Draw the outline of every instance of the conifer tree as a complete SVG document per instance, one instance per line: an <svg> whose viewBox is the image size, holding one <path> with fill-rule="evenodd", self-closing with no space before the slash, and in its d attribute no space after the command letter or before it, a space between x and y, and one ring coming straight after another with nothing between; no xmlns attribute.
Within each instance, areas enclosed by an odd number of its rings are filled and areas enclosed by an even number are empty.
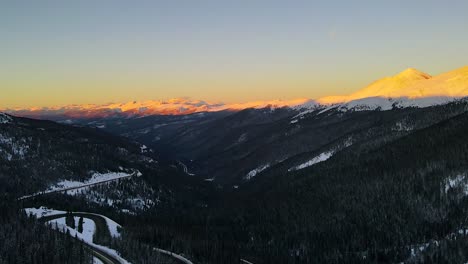
<svg viewBox="0 0 468 264"><path fill-rule="evenodd" d="M78 232L83 233L83 221L84 223L83 217L80 217L78 225Z"/></svg>

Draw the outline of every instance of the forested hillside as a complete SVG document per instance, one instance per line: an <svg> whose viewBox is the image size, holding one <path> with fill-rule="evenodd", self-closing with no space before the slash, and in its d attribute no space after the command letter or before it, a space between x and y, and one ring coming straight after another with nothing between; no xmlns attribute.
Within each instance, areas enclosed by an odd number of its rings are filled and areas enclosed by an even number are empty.
<svg viewBox="0 0 468 264"><path fill-rule="evenodd" d="M240 258L248 259L254 263L385 263L389 262L464 263L467 259L465 228L467 228L468 202L466 194L468 159L468 115L464 113L394 140L376 144L356 144L338 153L328 160L305 169L278 175L268 173L224 194L216 199L209 200L206 208L186 207L161 209L156 213L143 214L141 221L147 224L131 228L140 240L152 243L178 244L190 248L197 260L203 263L237 263Z"/></svg>
<svg viewBox="0 0 468 264"><path fill-rule="evenodd" d="M323 152L332 150L336 152L350 144L377 144L384 143L457 115L465 111L467 106L466 100L443 105L421 108L396 108L390 111L356 111L352 109L345 110L336 108L315 108L305 111L300 109L282 108L246 109L238 112L204 113L180 117L155 116L130 119L116 119L95 121L107 131L125 136L143 143L157 150L162 157L180 160L188 167L189 172L202 179L211 179L218 184L225 185L230 188L243 182L252 174L257 175L264 168L270 168L286 161L298 165Z"/></svg>
<svg viewBox="0 0 468 264"><path fill-rule="evenodd" d="M8 116L8 121L0 125L0 188L1 192L15 193L19 196L23 194L28 194L46 189L51 184L60 179L83 181L91 177L92 172L99 172L120 171L124 169L133 169L137 166L141 167L149 158L150 153L143 154L140 148L140 144L130 142L118 137L90 128L61 125L53 122L28 119Z"/></svg>
<svg viewBox="0 0 468 264"><path fill-rule="evenodd" d="M103 214L121 223L125 228L122 239L108 242L126 257L137 262L151 263L157 256L154 248L160 248L186 256L196 263L238 263L242 259L255 263L465 263L468 259L467 240L468 192L468 116L464 101L452 104L422 109L399 109L388 111L335 112L311 113L296 124L288 124L289 128L300 125L299 140L292 143L293 137L276 138L275 144L266 146L273 155L281 149L318 140L316 132L328 139L327 143L319 144L311 152L307 148L296 150L299 154L272 165L251 178L236 185L224 185L187 172L178 160L171 161L168 157L156 160L157 156L137 143L96 130L13 118L0 126L2 134L10 139L3 142L3 166L6 195L21 192L21 184L31 184L36 189L46 184L34 186L34 177L42 175L33 171L31 179L26 166L21 168L20 163L33 164L47 172L47 167L56 161L66 161L50 169L53 176L55 169L71 173L76 179L85 178L88 170L118 170L121 165L141 171L142 177L124 179L89 188L67 195L58 193L23 201L21 206L50 206L60 210L86 211ZM268 132L265 127L280 129L288 119L287 115L260 125L242 125L230 132L243 134L243 130ZM25 155L19 155L16 146L29 133L33 143L26 145L55 150L52 156L39 155L32 147L28 147ZM297 165L333 148L333 155L296 170ZM19 216L17 220L8 217L4 226L11 226L11 221L26 223L33 228L46 228ZM261 122L255 111L243 113L248 123ZM234 120L241 117L237 116L227 119L232 127L236 127ZM45 177L46 182L61 178L58 173L51 178ZM68 162L66 157L78 159L79 163ZM22 225L16 225L9 230L21 229ZM50 237L55 233L40 231ZM7 179L14 179L20 183L13 184ZM225 138L219 142L230 141Z"/></svg>

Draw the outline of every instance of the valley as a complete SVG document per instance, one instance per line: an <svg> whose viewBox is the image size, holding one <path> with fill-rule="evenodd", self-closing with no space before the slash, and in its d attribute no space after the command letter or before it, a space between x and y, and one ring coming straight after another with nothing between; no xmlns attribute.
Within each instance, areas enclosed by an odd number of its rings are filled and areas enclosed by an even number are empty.
<svg viewBox="0 0 468 264"><path fill-rule="evenodd" d="M272 1L259 0L239 1L215 0L199 1L19 0L0 3L0 264L468 264L468 33L468 0L431 1L332 1L328 0Z"/></svg>
<svg viewBox="0 0 468 264"><path fill-rule="evenodd" d="M238 110L226 110L175 115L154 115L127 117L116 116L67 118L73 122L55 122L2 114L0 125L0 188L11 218L29 219L31 228L49 228L64 240L71 239L66 245L80 258L105 263L349 263L458 263L466 260L468 198L466 194L468 161L468 100L457 97L434 101L428 97L399 99L370 97L356 100L328 105L307 102L301 105L256 107ZM363 90L378 96L392 92L387 88L400 84L396 89L401 90L433 78L413 70L408 71L372 84ZM460 75L457 80L465 78L464 68L455 72ZM84 222L81 233L78 228L81 217Z"/></svg>

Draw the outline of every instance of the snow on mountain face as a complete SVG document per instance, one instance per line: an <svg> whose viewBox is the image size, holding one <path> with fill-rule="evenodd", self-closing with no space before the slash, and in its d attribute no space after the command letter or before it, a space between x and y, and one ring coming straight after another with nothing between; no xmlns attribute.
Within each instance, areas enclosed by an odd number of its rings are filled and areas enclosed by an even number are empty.
<svg viewBox="0 0 468 264"><path fill-rule="evenodd" d="M124 103L112 103L104 105L96 105L92 104L86 105L73 105L58 107L35 108L25 109L11 109L1 110L14 115L42 119L62 120L88 118L126 117L157 115L184 115L202 112L212 112L226 110L231 110L235 111L250 108L271 108L292 107L307 103L309 99L282 100L260 101L228 104L220 103L214 103L198 100L193 100L185 98L177 98L164 101L153 100L138 102L136 101Z"/></svg>
<svg viewBox="0 0 468 264"><path fill-rule="evenodd" d="M394 108L413 107L425 107L444 104L463 98L468 96L468 66L433 77L416 69L410 68L394 76L384 78L374 82L368 86L349 95L343 96L330 96L321 98L316 101L322 106L333 106L339 110L344 111L351 109L358 111L361 110L389 110Z"/></svg>
<svg viewBox="0 0 468 264"><path fill-rule="evenodd" d="M246 180L250 180L254 177L259 173L269 168L270 166L270 164L267 164L263 165L257 168L250 171L244 178Z"/></svg>
<svg viewBox="0 0 468 264"><path fill-rule="evenodd" d="M438 98L447 97L459 98L468 96L468 66L462 68L433 77L427 74L411 68L404 71L392 77L387 77L377 81L362 89L347 96L331 96L318 99L318 103L325 104L347 103L356 100L375 97L390 98L404 98L413 99L434 97Z"/></svg>
<svg viewBox="0 0 468 264"><path fill-rule="evenodd" d="M248 108L272 108L288 107L302 112L301 115L324 109L330 106L334 106L340 110L352 109L357 110L388 110L394 107L425 107L433 105L444 104L451 101L468 96L468 65L459 69L435 76L410 68L392 77L386 77L376 81L364 88L349 95L328 96L314 100L307 99L285 100L259 101L227 104L221 103L211 103L204 101L179 98L162 101L151 100L142 102L112 103L104 105L73 105L58 107L0 110L15 115L41 119L62 120L67 120L87 118L125 117L156 115L185 115L200 112L212 112L226 110L242 110ZM0 113L0 124L9 122L11 119L8 115Z"/></svg>
<svg viewBox="0 0 468 264"><path fill-rule="evenodd" d="M334 152L333 151L330 151L322 153L321 154L317 156L306 162L296 166L288 169L288 171L294 171L303 169L324 161L328 160L329 158L333 156Z"/></svg>

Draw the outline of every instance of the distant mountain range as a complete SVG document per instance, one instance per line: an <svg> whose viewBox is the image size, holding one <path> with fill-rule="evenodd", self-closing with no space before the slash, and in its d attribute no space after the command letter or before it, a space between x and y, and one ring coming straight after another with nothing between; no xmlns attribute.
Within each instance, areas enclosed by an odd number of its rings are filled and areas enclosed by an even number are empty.
<svg viewBox="0 0 468 264"><path fill-rule="evenodd" d="M285 101L281 100L265 101L259 101L233 104L213 103L185 98L176 98L168 100L151 100L140 102L135 101L124 103L113 103L102 105L96 105L92 104L86 105L71 105L59 107L30 108L24 109L19 108L15 109L6 109L0 110L0 112L5 112L13 115L39 119L45 119L57 121L64 121L76 119L111 118L120 117L136 117L156 115L184 115L201 112L214 112L226 110L235 111L250 108L263 108L269 106L279 107L294 106L298 106L310 101L307 99L300 99Z"/></svg>
<svg viewBox="0 0 468 264"><path fill-rule="evenodd" d="M276 100L270 101L258 101L234 104L216 103L185 98L179 98L159 101L153 100L139 102L135 101L124 103L113 103L101 105L90 104L86 105L71 105L58 107L1 109L0 112L6 112L14 115L42 119L48 119L58 121L65 121L69 119L83 119L125 117L137 117L155 115L183 115L201 112L213 112L225 110L238 111L249 108L258 108L272 107L276 108L287 107L307 110L321 108L334 107L342 109L367 110L374 109L387 110L397 107L424 107L443 104L468 96L468 66L460 68L437 76L432 76L412 68L406 70L394 76L382 78L359 90L349 95L329 96L317 99Z"/></svg>

